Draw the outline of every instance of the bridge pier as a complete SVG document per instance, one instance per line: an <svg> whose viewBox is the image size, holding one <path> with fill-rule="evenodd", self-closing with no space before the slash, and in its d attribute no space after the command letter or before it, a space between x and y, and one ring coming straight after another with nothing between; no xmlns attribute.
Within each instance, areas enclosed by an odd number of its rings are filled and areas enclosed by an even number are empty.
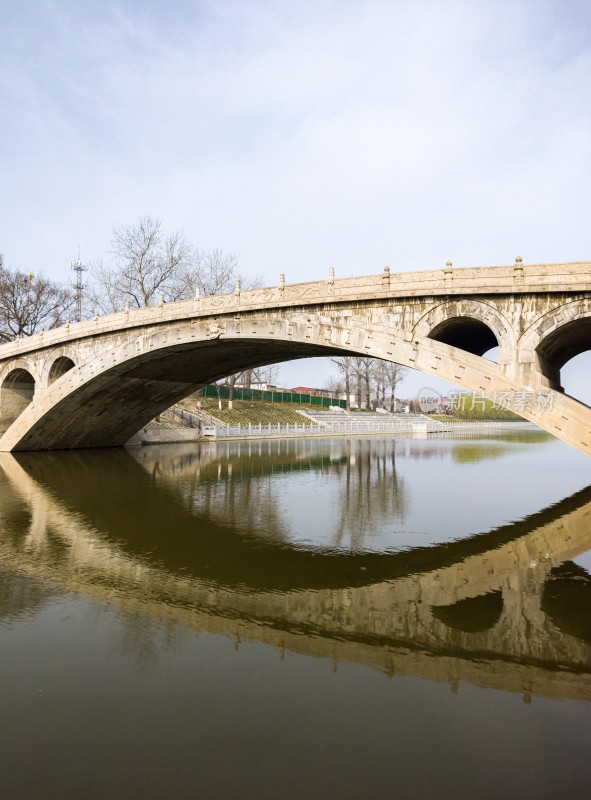
<svg viewBox="0 0 591 800"><path fill-rule="evenodd" d="M514 383L533 390L544 389L551 389L558 392L563 392L560 377L560 371L555 369L549 364L542 365L541 361L535 353L518 350L500 353L498 364L501 373Z"/></svg>

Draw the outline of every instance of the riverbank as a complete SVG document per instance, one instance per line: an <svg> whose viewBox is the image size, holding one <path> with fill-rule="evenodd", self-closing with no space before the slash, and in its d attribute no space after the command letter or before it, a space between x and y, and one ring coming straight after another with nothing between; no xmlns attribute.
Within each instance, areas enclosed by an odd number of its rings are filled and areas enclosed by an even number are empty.
<svg viewBox="0 0 591 800"><path fill-rule="evenodd" d="M414 415L412 420L401 420L396 423L363 423L347 422L327 424L323 426L302 424L284 425L207 425L199 428L171 427L144 427L127 443L128 447L142 446L154 444L165 444L227 440L247 440L305 438L326 438L352 436L436 436L442 434L466 434L490 431L515 430L529 430L536 427L528 422L498 422L494 421L438 423L428 418L418 419L419 415Z"/></svg>
<svg viewBox="0 0 591 800"><path fill-rule="evenodd" d="M348 436L431 435L449 432L513 429L531 424L515 417L507 419L464 419L460 416L439 416L416 413L389 413L384 411L346 410L336 407L327 408L312 404L301 404L238 399L233 401L231 409L224 400L220 409L217 399L192 395L164 412L142 429L128 442L128 446L155 444L197 442L218 440L271 439Z"/></svg>

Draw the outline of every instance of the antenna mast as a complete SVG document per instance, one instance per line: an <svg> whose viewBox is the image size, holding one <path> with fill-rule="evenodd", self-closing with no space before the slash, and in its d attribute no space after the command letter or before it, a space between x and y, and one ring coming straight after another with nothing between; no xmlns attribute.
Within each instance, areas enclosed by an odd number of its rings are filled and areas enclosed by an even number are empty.
<svg viewBox="0 0 591 800"><path fill-rule="evenodd" d="M82 297L85 286L82 281L82 274L87 268L82 263L79 255L78 259L71 262L71 268L76 274L74 286L75 292L76 316L76 321L80 323L82 316Z"/></svg>

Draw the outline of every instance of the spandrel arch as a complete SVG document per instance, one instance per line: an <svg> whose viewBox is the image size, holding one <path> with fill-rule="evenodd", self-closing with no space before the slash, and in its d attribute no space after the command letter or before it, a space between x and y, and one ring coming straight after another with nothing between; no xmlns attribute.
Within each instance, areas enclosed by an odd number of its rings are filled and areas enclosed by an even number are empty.
<svg viewBox="0 0 591 800"><path fill-rule="evenodd" d="M553 309L544 315L524 333L519 342L519 350L525 354L529 354L539 372L547 378L551 385L557 389L561 389L560 371L571 359L591 349L591 301L586 299L578 299Z"/></svg>
<svg viewBox="0 0 591 800"><path fill-rule="evenodd" d="M413 333L417 336L423 336L463 350L476 355L481 356L489 350L498 346L503 351L512 351L515 347L515 337L508 321L499 311L489 304L474 300L458 300L441 303L424 314L414 327Z"/></svg>
<svg viewBox="0 0 591 800"><path fill-rule="evenodd" d="M23 367L16 367L1 378L0 389L0 431L4 432L16 420L32 401L35 393L36 382L31 372Z"/></svg>
<svg viewBox="0 0 591 800"><path fill-rule="evenodd" d="M63 355L57 357L50 365L47 375L47 383L50 385L76 366L74 360L68 356Z"/></svg>

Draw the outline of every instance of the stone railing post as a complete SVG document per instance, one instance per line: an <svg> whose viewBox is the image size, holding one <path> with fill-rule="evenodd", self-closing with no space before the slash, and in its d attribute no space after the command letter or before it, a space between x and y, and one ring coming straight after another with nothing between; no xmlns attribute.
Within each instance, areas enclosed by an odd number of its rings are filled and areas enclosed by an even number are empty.
<svg viewBox="0 0 591 800"><path fill-rule="evenodd" d="M452 284L453 280L453 267L452 263L449 259L446 263L444 271L444 286L448 287Z"/></svg>

